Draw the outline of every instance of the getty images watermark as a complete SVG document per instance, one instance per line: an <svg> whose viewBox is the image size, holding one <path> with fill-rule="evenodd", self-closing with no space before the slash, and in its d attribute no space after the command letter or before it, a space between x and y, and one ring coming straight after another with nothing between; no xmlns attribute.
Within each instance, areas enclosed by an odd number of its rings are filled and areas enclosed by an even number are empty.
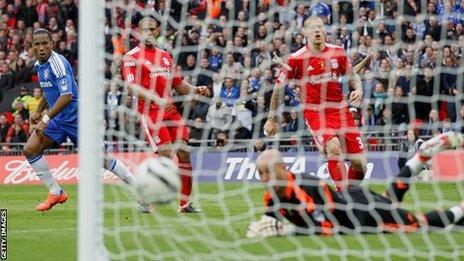
<svg viewBox="0 0 464 261"><path fill-rule="evenodd" d="M0 259L2 260L6 260L7 258L7 210L5 209L0 209Z"/></svg>

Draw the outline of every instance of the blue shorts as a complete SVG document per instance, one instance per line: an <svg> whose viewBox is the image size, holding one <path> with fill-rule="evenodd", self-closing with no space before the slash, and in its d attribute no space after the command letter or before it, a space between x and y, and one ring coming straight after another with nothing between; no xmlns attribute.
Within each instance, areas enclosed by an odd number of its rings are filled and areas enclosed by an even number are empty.
<svg viewBox="0 0 464 261"><path fill-rule="evenodd" d="M48 124L43 134L52 140L58 145L62 144L67 139L65 138L69 137L73 144L77 147L78 143L78 120L67 122L58 121L51 119Z"/></svg>

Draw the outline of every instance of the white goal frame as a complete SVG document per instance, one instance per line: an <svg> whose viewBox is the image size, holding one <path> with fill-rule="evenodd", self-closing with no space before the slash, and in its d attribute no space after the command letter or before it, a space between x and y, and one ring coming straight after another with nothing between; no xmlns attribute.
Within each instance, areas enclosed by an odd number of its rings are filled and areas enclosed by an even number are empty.
<svg viewBox="0 0 464 261"><path fill-rule="evenodd" d="M79 69L78 73L79 85L79 172L78 199L78 239L77 256L79 261L98 260L109 260L104 246L103 235L104 226L103 221L103 187L102 183L103 147L102 136L104 131L103 126L103 92L102 87L104 71L104 0L81 0L79 6ZM96 146L96 144L102 144L102 146Z"/></svg>

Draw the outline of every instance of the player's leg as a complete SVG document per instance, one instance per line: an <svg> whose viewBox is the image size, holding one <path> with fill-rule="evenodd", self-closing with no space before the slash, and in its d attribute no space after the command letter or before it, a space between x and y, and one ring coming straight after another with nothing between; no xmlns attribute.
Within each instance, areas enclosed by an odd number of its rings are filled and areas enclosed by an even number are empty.
<svg viewBox="0 0 464 261"><path fill-rule="evenodd" d="M366 156L364 152L364 146L360 134L357 129L349 132L343 135L342 147L346 149L346 157L350 162L350 166L348 170L348 178L350 182L357 183L357 181L363 181L366 169L367 160Z"/></svg>
<svg viewBox="0 0 464 261"><path fill-rule="evenodd" d="M46 211L52 208L56 204L65 202L68 197L67 195L58 184L50 171L48 163L42 153L47 149L52 147L56 144L60 144L65 140L66 136L56 125L56 121L51 120L43 135L39 137L35 132L32 133L23 149L23 153L31 166L43 184L47 187L49 191L47 199L35 208L39 211Z"/></svg>
<svg viewBox="0 0 464 261"><path fill-rule="evenodd" d="M131 185L135 179L133 175L124 163L119 160L115 158L109 157L110 158L104 157L104 164L105 168L113 173L117 176L124 182L129 185ZM60 126L76 147L78 146L78 124L77 119L75 122L69 123L60 123Z"/></svg>
<svg viewBox="0 0 464 261"><path fill-rule="evenodd" d="M422 215L418 215L418 219L419 218L423 227L425 227L429 230L433 230L435 228L441 229L453 224L459 225L463 226L464 216L464 202L459 205L454 206L447 210L434 210Z"/></svg>
<svg viewBox="0 0 464 261"><path fill-rule="evenodd" d="M165 122L167 124L169 133L173 141L175 147L174 150L176 153L178 160L178 166L181 172L180 174L181 180L181 197L179 203L179 212L188 213L201 212L201 210L194 208L189 201L192 190L192 167L190 151L187 140L189 136L188 129L185 123L180 114L176 113L170 115L169 120Z"/></svg>
<svg viewBox="0 0 464 261"><path fill-rule="evenodd" d="M461 145L462 145L464 139L462 134L454 132L449 132L437 136L423 143L419 149L413 157L407 161L405 166L401 170L387 189L386 193L392 201L402 202L404 195L408 191L412 176L420 172L425 164L436 154L447 149L454 149Z"/></svg>
<svg viewBox="0 0 464 261"><path fill-rule="evenodd" d="M325 151L328 161L328 171L338 190L342 189L348 185L347 181L348 177L345 169L344 160L342 156L341 142L337 136L332 136L325 144L324 149L324 153Z"/></svg>

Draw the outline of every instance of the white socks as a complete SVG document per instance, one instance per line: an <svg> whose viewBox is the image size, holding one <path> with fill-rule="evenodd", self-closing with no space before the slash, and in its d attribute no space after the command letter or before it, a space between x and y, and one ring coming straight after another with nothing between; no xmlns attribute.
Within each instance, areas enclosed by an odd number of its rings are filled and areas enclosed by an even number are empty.
<svg viewBox="0 0 464 261"><path fill-rule="evenodd" d="M462 207L460 206L455 206L449 209L453 214L454 218L453 223L455 223L462 219L464 216L464 211Z"/></svg>
<svg viewBox="0 0 464 261"><path fill-rule="evenodd" d="M106 169L112 172L116 175L127 184L130 185L134 182L135 178L131 172L129 170L126 165L117 159L113 158L110 159L112 160L107 160L107 164Z"/></svg>
<svg viewBox="0 0 464 261"><path fill-rule="evenodd" d="M423 168L424 164L419 158L419 156L417 152L413 157L406 162L406 164L410 169L412 174L415 175Z"/></svg>
<svg viewBox="0 0 464 261"><path fill-rule="evenodd" d="M42 182L49 190L50 193L54 195L60 195L62 190L60 186L57 183L49 169L49 167L48 163L45 159L42 154L41 154L34 157L27 159L33 169L36 173L39 178Z"/></svg>

